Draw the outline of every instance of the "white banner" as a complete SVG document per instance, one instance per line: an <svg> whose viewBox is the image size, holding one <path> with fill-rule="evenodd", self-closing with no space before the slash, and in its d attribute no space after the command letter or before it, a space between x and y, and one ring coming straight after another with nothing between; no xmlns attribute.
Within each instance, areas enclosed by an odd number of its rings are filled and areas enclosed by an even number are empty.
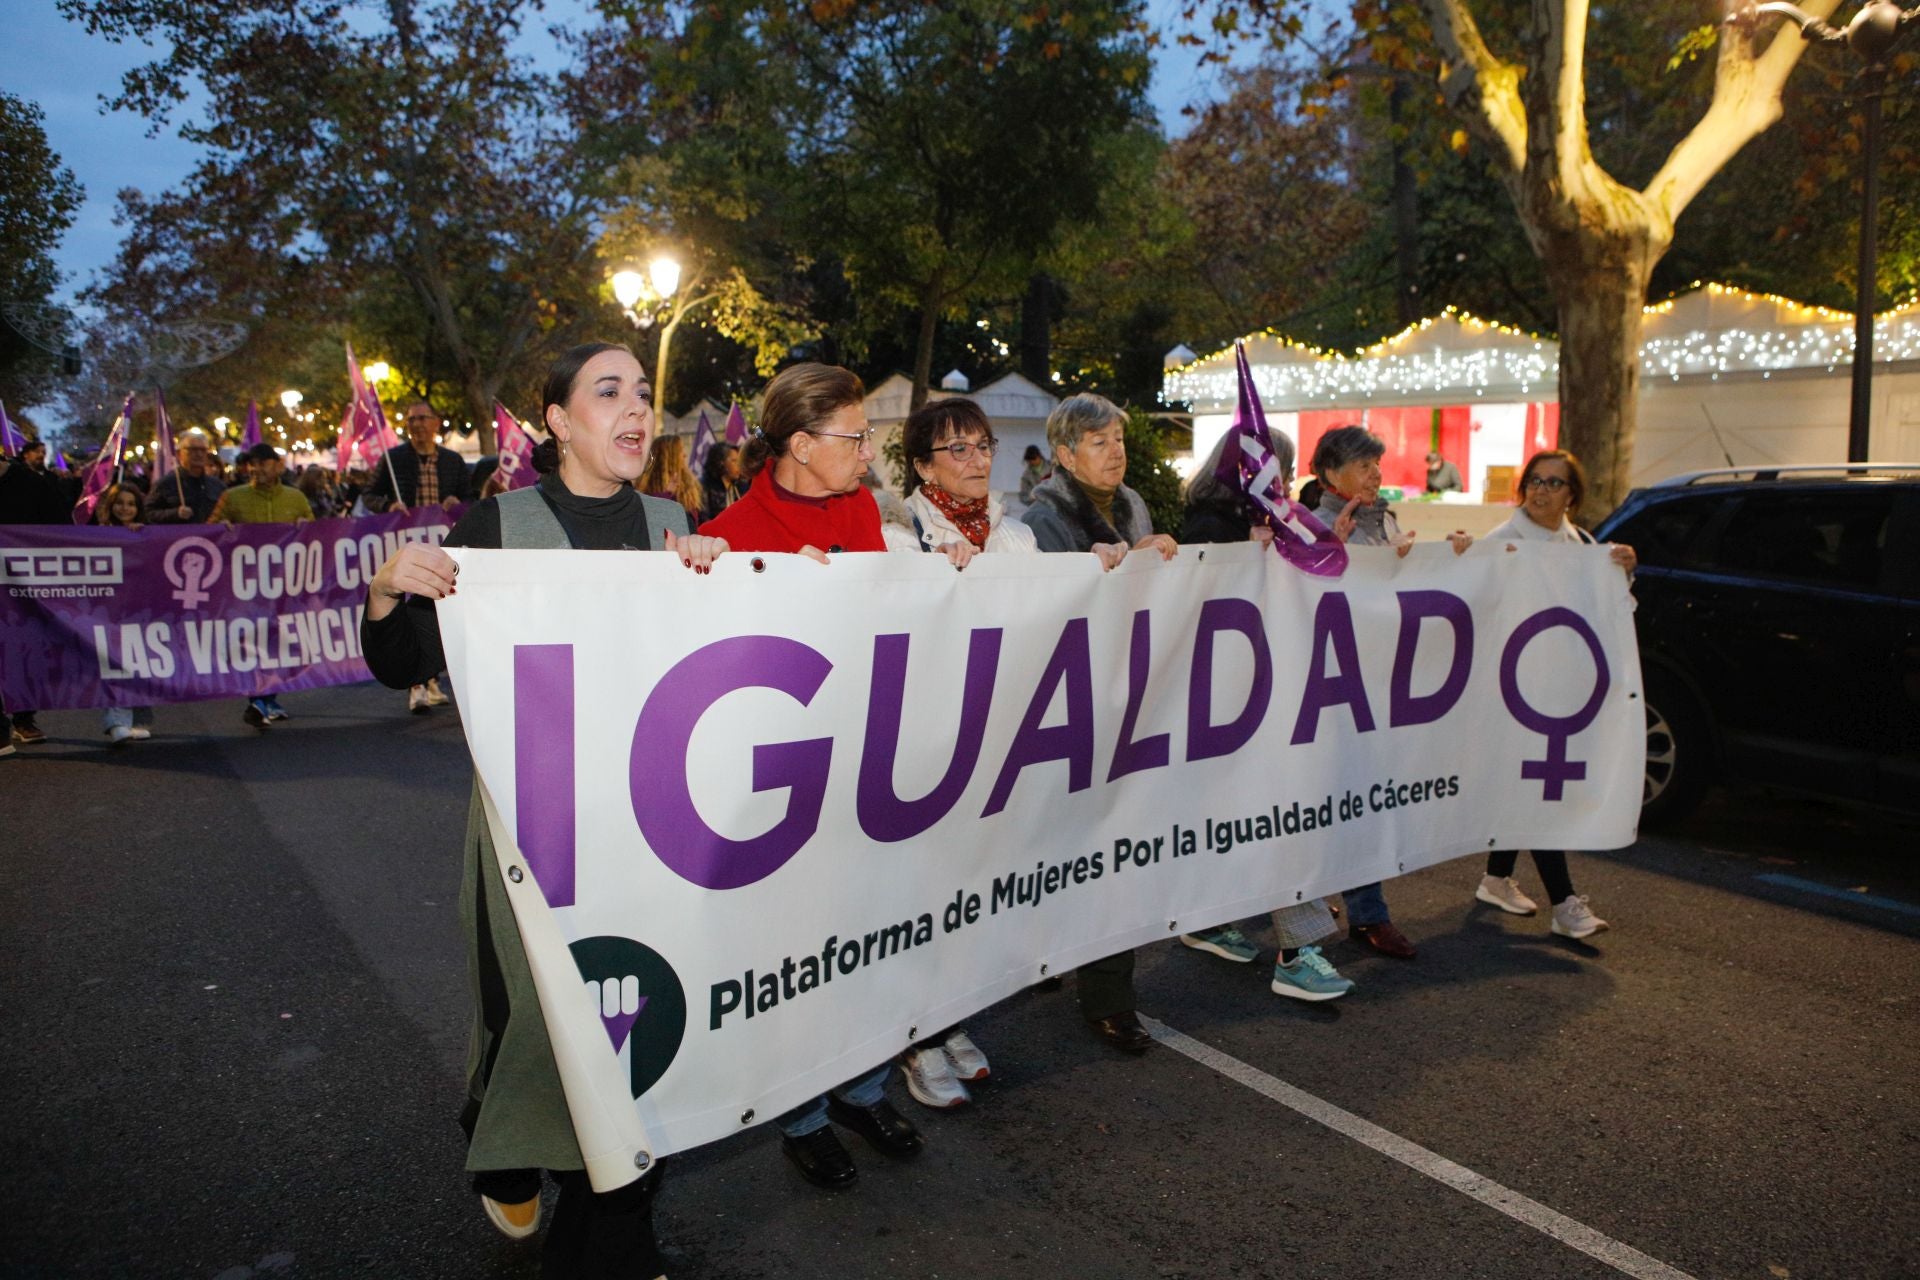
<svg viewBox="0 0 1920 1280"><path fill-rule="evenodd" d="M660 1156L761 1123L1035 981L1128 948L1492 848L1620 848L1635 839L1645 746L1638 657L1625 578L1599 548L1525 545L1516 552L1356 549L1344 578L1309 579L1255 545L1186 547L1171 564L1140 554L1104 575L1090 555L986 555L958 574L936 556L844 555L825 566L796 557L731 553L700 577L664 554L461 551L461 593L438 607L451 670L529 948L547 947L543 1001L557 1036L599 1026L620 1067L588 1073L627 1086L646 1134L615 1140L572 1105L584 1148L646 1144ZM584 988L557 977L553 939L570 945Z"/></svg>

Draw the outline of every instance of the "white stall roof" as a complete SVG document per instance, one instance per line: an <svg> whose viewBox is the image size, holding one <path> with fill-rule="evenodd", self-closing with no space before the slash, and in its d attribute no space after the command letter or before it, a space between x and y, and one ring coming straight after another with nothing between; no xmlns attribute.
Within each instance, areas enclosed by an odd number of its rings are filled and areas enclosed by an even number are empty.
<svg viewBox="0 0 1920 1280"><path fill-rule="evenodd" d="M1249 364L1266 408L1277 410L1544 400L1557 397L1558 343L1451 309L1354 353L1320 350L1266 332L1247 338ZM1852 314L1710 283L1647 308L1642 351L1643 376L1669 382L1743 375L1765 378L1786 370L1837 374L1852 362ZM1165 398L1190 402L1196 414L1230 412L1237 395L1232 347L1166 372ZM1876 317L1875 364L1920 361L1920 297Z"/></svg>

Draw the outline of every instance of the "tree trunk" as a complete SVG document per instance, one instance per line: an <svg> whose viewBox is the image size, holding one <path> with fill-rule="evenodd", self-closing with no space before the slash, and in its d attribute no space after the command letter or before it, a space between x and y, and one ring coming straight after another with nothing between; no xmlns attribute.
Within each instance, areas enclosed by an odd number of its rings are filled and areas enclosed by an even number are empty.
<svg viewBox="0 0 1920 1280"><path fill-rule="evenodd" d="M497 372L465 388L467 403L472 413L480 454L487 455L497 452L497 444L493 413L493 405L498 397L500 379Z"/></svg>
<svg viewBox="0 0 1920 1280"><path fill-rule="evenodd" d="M1409 159L1410 142L1406 135L1405 121L1409 91L1406 73L1394 72L1389 92L1389 127L1391 158L1392 221L1395 250L1396 303L1399 322L1404 326L1414 324L1426 314L1424 300L1420 296L1419 226L1416 177Z"/></svg>
<svg viewBox="0 0 1920 1280"><path fill-rule="evenodd" d="M1595 522L1616 507L1631 486L1641 367L1640 353L1647 289L1652 270L1667 248L1666 240L1640 228L1595 228L1589 223L1583 228L1541 238L1542 256L1555 294L1559 319L1559 446L1575 454L1585 466L1590 484L1580 514L1584 522Z"/></svg>
<svg viewBox="0 0 1920 1280"><path fill-rule="evenodd" d="M1051 385L1050 335L1055 284L1045 273L1036 273L1030 277L1021 307L1020 336L1020 371L1029 381L1044 389Z"/></svg>
<svg viewBox="0 0 1920 1280"><path fill-rule="evenodd" d="M942 273L937 272L927 283L923 292L919 330L916 347L910 410L916 410L925 404L929 395L933 349L938 323L944 300Z"/></svg>

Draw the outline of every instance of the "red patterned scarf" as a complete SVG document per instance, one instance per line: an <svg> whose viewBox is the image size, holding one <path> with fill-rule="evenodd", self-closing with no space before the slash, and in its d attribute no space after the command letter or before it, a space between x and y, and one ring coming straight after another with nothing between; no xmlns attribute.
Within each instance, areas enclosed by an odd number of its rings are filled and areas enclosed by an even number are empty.
<svg viewBox="0 0 1920 1280"><path fill-rule="evenodd" d="M991 522L987 498L965 500L955 497L936 485L923 484L921 490L936 509L960 530L976 548L984 550L991 531Z"/></svg>

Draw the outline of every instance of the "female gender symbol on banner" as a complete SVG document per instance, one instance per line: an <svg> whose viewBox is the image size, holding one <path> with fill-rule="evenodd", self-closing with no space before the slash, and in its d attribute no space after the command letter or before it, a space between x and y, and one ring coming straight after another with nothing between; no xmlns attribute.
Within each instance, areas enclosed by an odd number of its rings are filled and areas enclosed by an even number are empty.
<svg viewBox="0 0 1920 1280"><path fill-rule="evenodd" d="M171 596L186 609L193 610L211 598L208 588L218 581L221 575L221 557L218 547L206 538L195 535L178 540L167 551L162 566L164 574L176 589Z"/></svg>
<svg viewBox="0 0 1920 1280"><path fill-rule="evenodd" d="M1566 607L1553 607L1532 615L1515 630L1503 650L1500 673L1501 692L1508 711L1522 726L1547 737L1546 759L1522 762L1521 777L1543 782L1543 801L1562 801L1565 782L1586 778L1586 764L1568 759L1567 744L1572 736L1585 730L1597 716L1610 686L1609 668L1599 638L1581 615ZM1592 694L1580 709L1564 717L1545 716L1525 700L1518 687L1517 666L1526 646L1538 636L1557 627L1567 627L1585 641L1595 663L1595 682Z"/></svg>

